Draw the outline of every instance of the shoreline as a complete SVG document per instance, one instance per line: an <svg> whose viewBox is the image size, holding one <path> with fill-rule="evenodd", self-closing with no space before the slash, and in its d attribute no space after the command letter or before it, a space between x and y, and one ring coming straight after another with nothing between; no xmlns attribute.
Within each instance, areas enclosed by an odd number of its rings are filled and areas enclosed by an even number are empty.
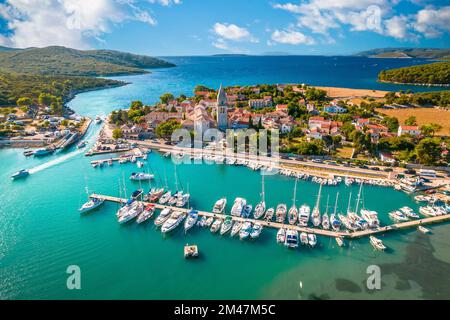
<svg viewBox="0 0 450 320"><path fill-rule="evenodd" d="M403 85L419 86L426 87L424 86L433 87L443 87L445 88L450 87L450 84L435 84L417 83L407 83L391 81L383 80L379 80L378 78L377 82L390 84Z"/></svg>

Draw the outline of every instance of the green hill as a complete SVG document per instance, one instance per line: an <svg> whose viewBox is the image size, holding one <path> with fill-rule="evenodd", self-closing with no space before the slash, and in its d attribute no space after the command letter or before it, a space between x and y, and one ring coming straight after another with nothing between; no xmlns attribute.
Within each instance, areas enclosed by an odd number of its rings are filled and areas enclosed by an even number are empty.
<svg viewBox="0 0 450 320"><path fill-rule="evenodd" d="M438 59L450 55L450 49L430 48L380 48L361 52L356 54L356 56L364 56L378 58L415 58L434 59Z"/></svg>
<svg viewBox="0 0 450 320"><path fill-rule="evenodd" d="M148 68L172 67L173 64L157 58L110 50L94 50L84 51L56 46L42 48L33 48L18 50L0 50L0 70L10 72L52 75L89 76L104 76L146 73Z"/></svg>
<svg viewBox="0 0 450 320"><path fill-rule="evenodd" d="M438 63L434 63L414 66L395 69L389 70L384 70L379 73L378 78L381 81L400 83L425 84L439 85L444 84L450 84L450 62L440 62Z"/></svg>

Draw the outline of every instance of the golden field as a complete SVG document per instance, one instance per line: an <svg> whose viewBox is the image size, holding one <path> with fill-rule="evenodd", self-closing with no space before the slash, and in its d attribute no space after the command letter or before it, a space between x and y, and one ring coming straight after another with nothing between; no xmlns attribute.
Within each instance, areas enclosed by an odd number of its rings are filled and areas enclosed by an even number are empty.
<svg viewBox="0 0 450 320"><path fill-rule="evenodd" d="M405 109L377 109L378 112L389 116L393 116L399 119L400 124L404 124L404 122L407 118L411 116L415 116L418 124L419 125L434 123L441 125L442 129L436 135L443 135L450 136L450 111L441 109L431 108L407 108Z"/></svg>

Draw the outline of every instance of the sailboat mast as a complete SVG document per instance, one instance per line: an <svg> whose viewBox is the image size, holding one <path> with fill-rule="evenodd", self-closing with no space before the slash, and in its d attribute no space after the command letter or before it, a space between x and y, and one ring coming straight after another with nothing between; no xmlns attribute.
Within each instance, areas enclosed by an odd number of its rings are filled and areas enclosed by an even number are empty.
<svg viewBox="0 0 450 320"><path fill-rule="evenodd" d="M178 191L178 181L177 176L176 165L174 165L174 169L175 173L174 171L175 179L175 190Z"/></svg>
<svg viewBox="0 0 450 320"><path fill-rule="evenodd" d="M357 214L358 212L360 200L362 188L363 183L361 181L360 187L357 198L356 203L356 208L355 213Z"/></svg>
<svg viewBox="0 0 450 320"><path fill-rule="evenodd" d="M337 210L337 206L338 202L339 192L337 192L335 203L334 211L334 215L336 215Z"/></svg>
<svg viewBox="0 0 450 320"><path fill-rule="evenodd" d="M296 204L296 194L297 184L298 178L296 178L295 181L294 189L293 202L293 206L297 205Z"/></svg>
<svg viewBox="0 0 450 320"><path fill-rule="evenodd" d="M324 213L328 214L329 200L329 194L327 197L326 212Z"/></svg>
<svg viewBox="0 0 450 320"><path fill-rule="evenodd" d="M350 208L351 200L352 193L350 191L349 199L348 203L347 214L350 212Z"/></svg>
<svg viewBox="0 0 450 320"><path fill-rule="evenodd" d="M122 179L123 177L123 182L124 192L125 198L127 198L127 194L125 181L124 174L121 176L123 176Z"/></svg>
<svg viewBox="0 0 450 320"><path fill-rule="evenodd" d="M262 201L264 204L265 200L265 189L264 178L264 174L262 174Z"/></svg>
<svg viewBox="0 0 450 320"><path fill-rule="evenodd" d="M320 184L319 191L316 204L316 208L319 208L321 193L322 188L322 184Z"/></svg>

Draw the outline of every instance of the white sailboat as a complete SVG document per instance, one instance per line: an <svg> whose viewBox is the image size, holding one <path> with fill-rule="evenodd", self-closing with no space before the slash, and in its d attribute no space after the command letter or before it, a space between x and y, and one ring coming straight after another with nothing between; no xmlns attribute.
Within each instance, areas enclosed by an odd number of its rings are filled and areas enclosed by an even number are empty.
<svg viewBox="0 0 450 320"><path fill-rule="evenodd" d="M331 214L330 219L331 224L331 228L335 231L339 231L340 230L341 222L338 217L337 212L337 206L339 194L339 191L336 196L335 205L333 214Z"/></svg>
<svg viewBox="0 0 450 320"><path fill-rule="evenodd" d="M320 200L321 196L322 184L320 184L319 190L315 207L314 207L311 215L311 219L314 226L317 227L319 226L321 222L320 207Z"/></svg>
<svg viewBox="0 0 450 320"><path fill-rule="evenodd" d="M293 196L293 203L288 213L288 223L292 225L296 223L298 218L298 210L296 204L296 197L297 183L298 179L295 179L294 191Z"/></svg>
<svg viewBox="0 0 450 320"><path fill-rule="evenodd" d="M327 197L326 211L322 217L322 228L326 230L330 229L330 222L328 214L329 202L329 194Z"/></svg>
<svg viewBox="0 0 450 320"><path fill-rule="evenodd" d="M264 174L260 174L262 175L262 187L261 198L261 202L256 205L254 213L254 218L257 219L261 218L264 215L266 207L265 199L264 180Z"/></svg>

